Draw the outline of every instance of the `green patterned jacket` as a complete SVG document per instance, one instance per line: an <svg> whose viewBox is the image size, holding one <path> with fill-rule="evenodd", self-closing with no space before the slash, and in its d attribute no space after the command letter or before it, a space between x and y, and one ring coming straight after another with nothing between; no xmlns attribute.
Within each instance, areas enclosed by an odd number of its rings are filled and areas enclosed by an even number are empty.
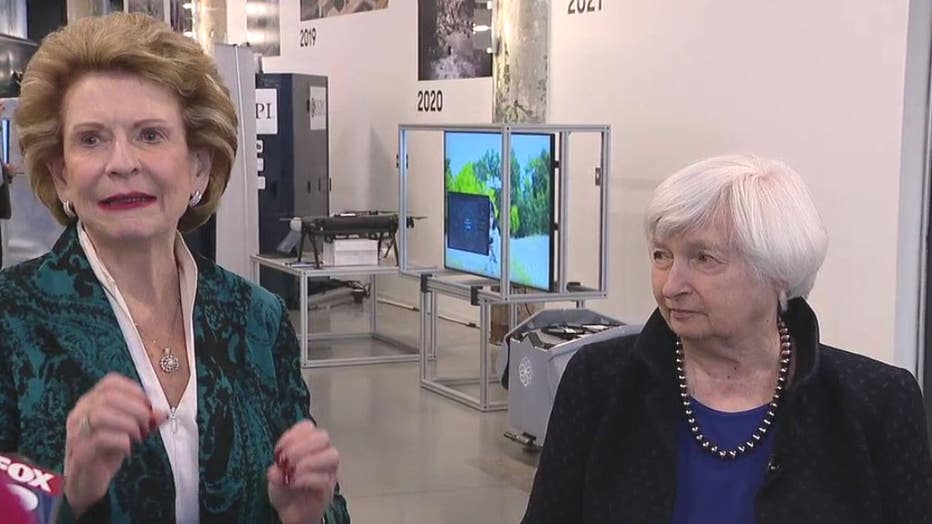
<svg viewBox="0 0 932 524"><path fill-rule="evenodd" d="M194 318L198 410L200 483L200 523L255 523L278 522L277 514L268 500L266 470L273 461L273 448L280 435L297 421L309 417L309 394L300 372L298 342L282 302L269 292L196 256L199 273ZM63 471L66 417L80 396L112 370L140 381L111 306L83 251L73 226L67 229L48 254L0 272L0 451L19 454L50 470ZM91 512L109 516L110 522L174 522L174 486L168 458L158 431L136 446L115 476L107 495ZM325 518L329 524L349 524L345 501L338 493Z"/></svg>

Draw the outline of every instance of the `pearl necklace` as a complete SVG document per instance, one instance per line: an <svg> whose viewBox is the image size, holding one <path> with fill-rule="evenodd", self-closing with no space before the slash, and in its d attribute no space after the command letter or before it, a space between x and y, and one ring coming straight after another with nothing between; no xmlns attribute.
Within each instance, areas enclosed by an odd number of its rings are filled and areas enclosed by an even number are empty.
<svg viewBox="0 0 932 524"><path fill-rule="evenodd" d="M677 338L675 345L675 356L677 376L679 384L680 394L689 430L697 444L704 450L719 458L729 460L734 459L754 449L757 444L765 437L772 425L787 379L792 355L790 336L784 322L781 318L778 322L778 331L780 336L781 356L777 386L766 413L760 425L746 442L731 450L722 449L713 443L702 433L697 420L687 391L687 387L684 356L681 341Z"/></svg>

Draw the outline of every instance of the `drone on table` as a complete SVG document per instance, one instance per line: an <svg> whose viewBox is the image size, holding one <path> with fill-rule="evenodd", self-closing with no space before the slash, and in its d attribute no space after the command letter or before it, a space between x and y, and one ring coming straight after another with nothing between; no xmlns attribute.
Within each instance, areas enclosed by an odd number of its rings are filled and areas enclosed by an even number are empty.
<svg viewBox="0 0 932 524"><path fill-rule="evenodd" d="M313 251L315 269L321 268L320 253L318 239L328 243L338 239L363 239L376 240L378 244L378 252L382 258L387 258L389 253L394 253L397 261L399 256L396 237L399 224L398 212L377 211L344 211L332 215L285 218L281 220L290 222L291 231L276 249L280 252L289 252L297 247L297 263L302 262L305 238L309 241ZM407 228L413 228L416 220L424 219L426 216L408 216L405 222Z"/></svg>

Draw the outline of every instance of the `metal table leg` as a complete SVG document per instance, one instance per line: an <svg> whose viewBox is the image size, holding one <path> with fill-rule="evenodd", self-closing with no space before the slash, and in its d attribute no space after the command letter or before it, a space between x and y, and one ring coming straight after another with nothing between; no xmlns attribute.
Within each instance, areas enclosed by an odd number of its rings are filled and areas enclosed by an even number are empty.
<svg viewBox="0 0 932 524"><path fill-rule="evenodd" d="M300 332L299 337L302 362L302 367L307 367L310 361L308 336L309 332L308 319L308 278L302 275L299 279L300 300L299 298L300 308Z"/></svg>
<svg viewBox="0 0 932 524"><path fill-rule="evenodd" d="M378 333L377 306L378 306L377 279L376 275L370 273L369 280L370 320L370 332L374 335Z"/></svg>
<svg viewBox="0 0 932 524"><path fill-rule="evenodd" d="M428 292L429 298L430 317L429 334L431 343L429 356L432 361L437 361L438 342L437 331L438 315L438 295L433 292Z"/></svg>
<svg viewBox="0 0 932 524"><path fill-rule="evenodd" d="M489 383L488 383L490 352L489 342L490 332L490 304L485 300L480 300L480 370L479 399L480 409L484 411L489 408Z"/></svg>
<svg viewBox="0 0 932 524"><path fill-rule="evenodd" d="M422 290L419 294L419 338L420 360L420 379L422 382L427 378L428 350L430 342L427 333L427 327L430 321L427 317L429 313L427 306L428 301L426 292Z"/></svg>

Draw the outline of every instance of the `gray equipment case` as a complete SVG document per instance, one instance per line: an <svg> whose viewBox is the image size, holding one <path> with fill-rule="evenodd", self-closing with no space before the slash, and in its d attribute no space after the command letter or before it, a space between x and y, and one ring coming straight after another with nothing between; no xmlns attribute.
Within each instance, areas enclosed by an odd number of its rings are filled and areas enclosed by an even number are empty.
<svg viewBox="0 0 932 524"><path fill-rule="evenodd" d="M575 308L543 310L525 320L506 335L505 346L498 364L499 372L504 375L507 367L507 375L508 401L509 424L516 432L505 435L527 445L543 445L551 410L562 374L573 355L581 348L588 344L640 332L642 325L625 325L621 322L587 309ZM559 330L571 331L563 336L550 334Z"/></svg>

